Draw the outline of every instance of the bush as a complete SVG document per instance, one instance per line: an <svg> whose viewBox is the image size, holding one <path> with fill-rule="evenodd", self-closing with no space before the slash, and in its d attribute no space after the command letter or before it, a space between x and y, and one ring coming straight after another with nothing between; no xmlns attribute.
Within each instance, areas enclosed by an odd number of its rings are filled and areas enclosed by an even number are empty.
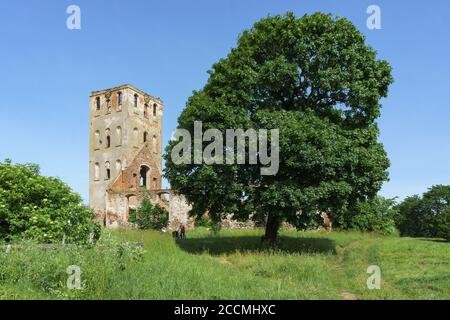
<svg viewBox="0 0 450 320"><path fill-rule="evenodd" d="M209 218L207 214L205 214L199 217L196 217L195 222L195 227L204 227L208 228L212 226L212 222L210 218Z"/></svg>
<svg viewBox="0 0 450 320"><path fill-rule="evenodd" d="M443 238L447 240L450 240L450 206L447 206L442 213L440 218L438 222L438 235Z"/></svg>
<svg viewBox="0 0 450 320"><path fill-rule="evenodd" d="M430 232L433 228L429 229L429 223L425 223L426 218L422 214L422 201L421 197L417 195L413 195L404 199L404 201L399 204L395 207L398 212L398 215L396 219L396 225L400 232L401 236L418 236L426 234L430 234Z"/></svg>
<svg viewBox="0 0 450 320"><path fill-rule="evenodd" d="M86 243L90 237L97 239L100 233L100 226L92 221L93 213L88 207L82 204L81 197L70 189L67 185L57 178L40 176L39 166L35 164L20 164L12 165L10 160L5 160L0 166L0 239L8 241L20 238L31 239L47 243L60 242L64 239L68 243Z"/></svg>
<svg viewBox="0 0 450 320"><path fill-rule="evenodd" d="M153 204L148 197L144 197L142 201L141 206L136 210L130 211L129 220L132 223L136 224L139 229L152 229L159 230L162 228L167 226L169 218L169 215L166 209L162 207L158 204Z"/></svg>
<svg viewBox="0 0 450 320"><path fill-rule="evenodd" d="M385 235L394 235L398 233L395 224L395 219L398 213L393 207L395 203L394 199L387 199L381 196L377 196L366 201L359 201L355 206L350 209L347 209L341 217L337 224L343 229L352 229L367 232L376 232Z"/></svg>
<svg viewBox="0 0 450 320"><path fill-rule="evenodd" d="M428 191L424 193L422 197L416 195L406 198L403 202L395 207L399 214L396 220L396 224L400 231L401 235L415 237L447 237L447 230L449 221L448 214L450 203L450 186L436 185L431 187Z"/></svg>

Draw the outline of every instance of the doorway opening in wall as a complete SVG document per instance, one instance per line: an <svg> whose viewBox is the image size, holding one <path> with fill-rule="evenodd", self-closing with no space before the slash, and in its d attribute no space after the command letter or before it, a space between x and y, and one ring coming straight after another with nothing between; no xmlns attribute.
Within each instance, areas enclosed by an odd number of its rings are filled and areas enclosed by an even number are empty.
<svg viewBox="0 0 450 320"><path fill-rule="evenodd" d="M142 165L140 168L140 186L143 187L147 187L147 178L149 170L150 170L148 166Z"/></svg>

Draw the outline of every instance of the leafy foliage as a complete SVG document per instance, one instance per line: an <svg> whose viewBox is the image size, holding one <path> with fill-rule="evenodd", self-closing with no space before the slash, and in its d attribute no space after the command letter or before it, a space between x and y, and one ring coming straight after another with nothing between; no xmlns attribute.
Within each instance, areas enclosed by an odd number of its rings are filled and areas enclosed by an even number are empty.
<svg viewBox="0 0 450 320"><path fill-rule="evenodd" d="M162 228L167 226L169 218L169 215L166 209L162 207L158 204L153 204L148 197L144 197L141 203L141 206L136 210L130 212L129 221L137 225L139 229L152 229L159 230Z"/></svg>
<svg viewBox="0 0 450 320"><path fill-rule="evenodd" d="M217 128L225 135L225 129L280 129L280 166L277 176L260 176L260 167L255 165L187 164L175 164L171 161L171 151L178 141L171 141L166 149L166 176L175 190L184 195L192 205L191 215L201 216L207 211L212 218L231 214L236 220L247 220L250 215L258 221L266 221L266 237L273 240L283 219L302 229L322 222L318 212L325 211L335 220L343 207L375 195L387 177L388 160L382 145L377 142L378 130L375 120L380 114L380 98L387 96L388 86L392 83L391 68L386 61L377 60L375 51L365 44L364 36L346 19L340 19L324 14L306 15L298 19L291 13L263 19L241 34L236 48L232 49L228 56L213 65L208 82L202 90L193 93L178 120L178 128L186 129L193 135L194 121L203 121L203 130Z"/></svg>
<svg viewBox="0 0 450 320"><path fill-rule="evenodd" d="M208 216L209 215L205 214L201 216L198 216L195 220L195 227L211 227L212 223L213 224L211 220Z"/></svg>
<svg viewBox="0 0 450 320"><path fill-rule="evenodd" d="M0 237L9 241L18 238L32 239L48 243L65 241L76 243L85 243L92 234L94 239L99 238L100 226L94 223L92 211L81 202L81 197L70 189L67 185L57 178L45 177L40 175L39 166L35 164L13 165L9 159L0 164Z"/></svg>
<svg viewBox="0 0 450 320"><path fill-rule="evenodd" d="M358 201L355 206L352 207L345 210L338 220L335 225L343 229L350 229L362 231L375 232L385 235L394 235L398 233L395 224L395 219L397 218L398 212L394 207L395 199L387 199L381 196L377 196L366 201Z"/></svg>
<svg viewBox="0 0 450 320"><path fill-rule="evenodd" d="M438 221L438 231L440 236L448 240L450 240L450 206L447 206L442 212Z"/></svg>
<svg viewBox="0 0 450 320"><path fill-rule="evenodd" d="M450 202L450 186L440 185L436 185L431 187L428 191L424 193L422 197L415 195L407 198L395 208L399 211L399 214L396 223L402 235L416 237L439 237L450 238L448 231L450 228L449 210Z"/></svg>

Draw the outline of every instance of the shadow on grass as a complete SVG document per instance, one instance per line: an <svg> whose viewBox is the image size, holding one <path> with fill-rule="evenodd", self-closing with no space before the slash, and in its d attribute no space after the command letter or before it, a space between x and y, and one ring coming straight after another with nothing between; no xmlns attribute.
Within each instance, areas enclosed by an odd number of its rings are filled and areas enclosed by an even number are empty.
<svg viewBox="0 0 450 320"><path fill-rule="evenodd" d="M302 238L282 236L280 242L275 248L262 243L260 237L256 236L237 236L235 237L209 237L199 238L177 239L176 243L182 250L195 254L208 253L212 255L216 255L229 254L237 252L258 252L277 251L287 253L313 253L336 254L335 241L324 238Z"/></svg>
<svg viewBox="0 0 450 320"><path fill-rule="evenodd" d="M450 243L450 240L443 239L429 238L416 238L422 240L422 241L426 241L438 243Z"/></svg>

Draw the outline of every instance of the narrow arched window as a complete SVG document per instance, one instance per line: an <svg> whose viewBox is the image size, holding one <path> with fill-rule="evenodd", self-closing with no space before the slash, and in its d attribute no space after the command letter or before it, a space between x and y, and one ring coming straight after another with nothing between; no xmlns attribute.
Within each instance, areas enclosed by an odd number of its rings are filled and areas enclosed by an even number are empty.
<svg viewBox="0 0 450 320"><path fill-rule="evenodd" d="M94 168L94 178L95 180L99 180L100 176L100 167L99 163L95 163Z"/></svg>
<svg viewBox="0 0 450 320"><path fill-rule="evenodd" d="M143 141L144 143L147 142L148 133L146 132L144 132L143 137Z"/></svg>
<svg viewBox="0 0 450 320"><path fill-rule="evenodd" d="M118 105L121 106L123 101L123 96L122 92L118 92L117 95L118 101Z"/></svg>
<svg viewBox="0 0 450 320"><path fill-rule="evenodd" d="M110 129L106 129L105 132L106 140L106 144L105 148L110 148L111 146L111 140Z"/></svg>
<svg viewBox="0 0 450 320"><path fill-rule="evenodd" d="M96 110L99 111L100 109L100 97L96 97Z"/></svg>
<svg viewBox="0 0 450 320"><path fill-rule="evenodd" d="M101 144L100 135L100 131L96 130L98 131L95 131L94 138L94 147L95 149L99 149Z"/></svg>
<svg viewBox="0 0 450 320"><path fill-rule="evenodd" d="M116 172L119 173L121 172L122 168L122 164L120 160L117 160L116 163Z"/></svg>
<svg viewBox="0 0 450 320"><path fill-rule="evenodd" d="M153 116L156 116L157 112L157 104L154 104L153 107Z"/></svg>
<svg viewBox="0 0 450 320"><path fill-rule="evenodd" d="M111 177L111 173L110 164L111 163L107 162L105 164L106 175L106 179L110 179Z"/></svg>
<svg viewBox="0 0 450 320"><path fill-rule="evenodd" d="M137 108L138 106L138 96L136 93L134 96L134 107Z"/></svg>
<svg viewBox="0 0 450 320"><path fill-rule="evenodd" d="M157 139L156 135L154 135L152 141L153 146L153 150L156 154L157 150Z"/></svg>
<svg viewBox="0 0 450 320"><path fill-rule="evenodd" d="M148 104L145 104L144 107L144 117L148 118Z"/></svg>
<svg viewBox="0 0 450 320"><path fill-rule="evenodd" d="M142 165L140 168L140 186L143 187L147 187L147 181L149 170L150 170L148 166Z"/></svg>
<svg viewBox="0 0 450 320"><path fill-rule="evenodd" d="M119 146L122 144L122 130L120 126L119 125L116 129L117 143L118 147Z"/></svg>

